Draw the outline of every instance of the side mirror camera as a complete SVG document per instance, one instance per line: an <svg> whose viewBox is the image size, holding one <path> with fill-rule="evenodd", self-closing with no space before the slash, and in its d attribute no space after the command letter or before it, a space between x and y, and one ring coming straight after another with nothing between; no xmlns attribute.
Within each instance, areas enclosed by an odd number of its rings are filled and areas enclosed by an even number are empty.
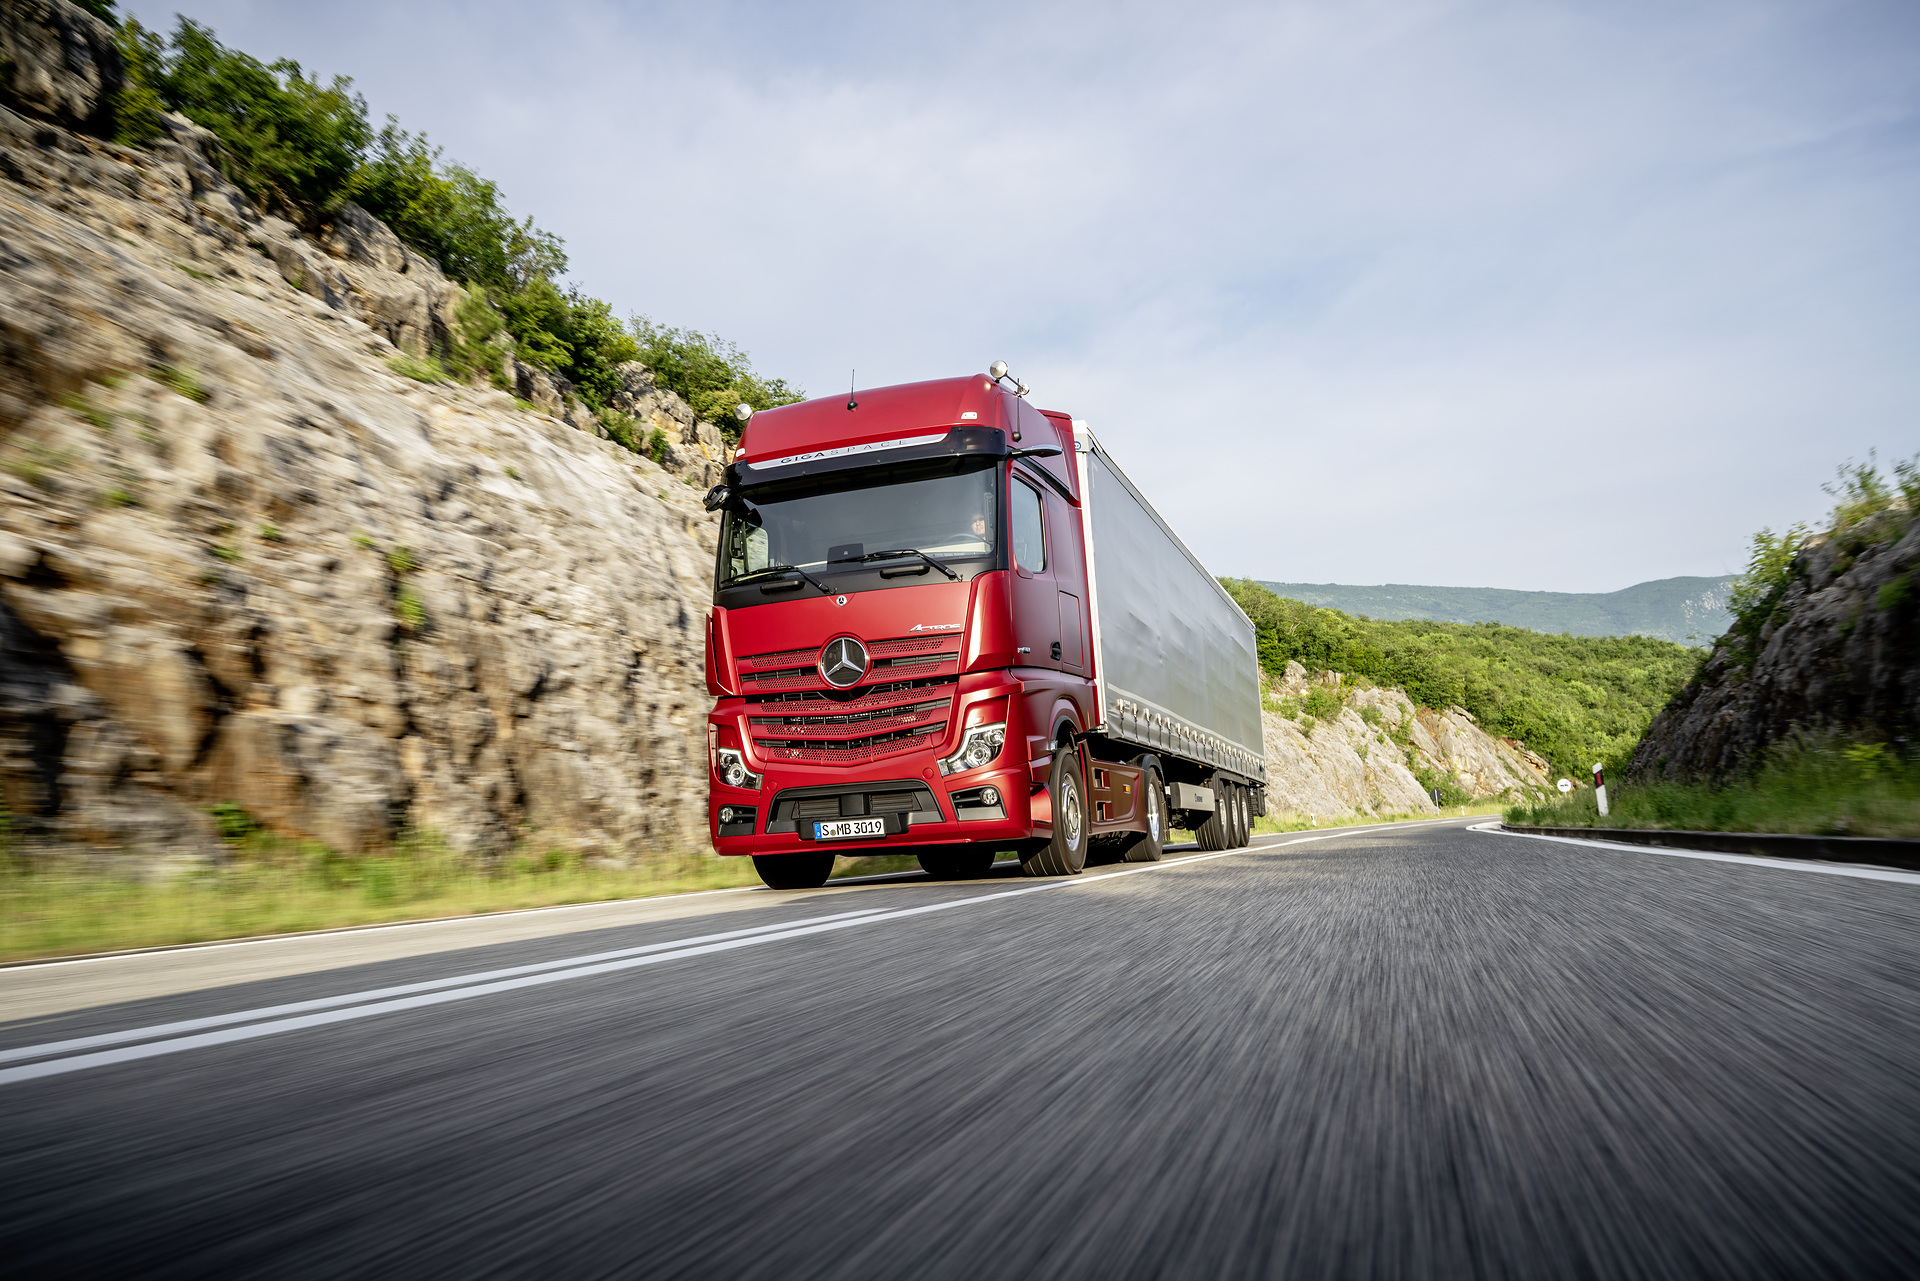
<svg viewBox="0 0 1920 1281"><path fill-rule="evenodd" d="M725 485L716 485L707 492L703 501L704 509L710 512L718 510L723 507L731 496L731 489Z"/></svg>

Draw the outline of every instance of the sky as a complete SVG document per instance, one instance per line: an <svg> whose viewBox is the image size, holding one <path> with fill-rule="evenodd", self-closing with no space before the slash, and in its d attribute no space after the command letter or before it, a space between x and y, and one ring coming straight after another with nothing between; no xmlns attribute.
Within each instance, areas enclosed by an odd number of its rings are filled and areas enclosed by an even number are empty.
<svg viewBox="0 0 1920 1281"><path fill-rule="evenodd" d="M1753 530L1818 519L1839 463L1920 452L1920 7L1909 2L1424 2L808 4L332 0L323 6L207 0L184 10L234 48L353 78L376 120L390 113L502 187L509 206L565 239L574 281L624 314L719 334L810 394L977 372L1005 358L1041 406L1082 417L1214 573L1275 580L1609 591L1658 577L1737 573ZM170 30L175 6L122 5L149 25Z"/></svg>

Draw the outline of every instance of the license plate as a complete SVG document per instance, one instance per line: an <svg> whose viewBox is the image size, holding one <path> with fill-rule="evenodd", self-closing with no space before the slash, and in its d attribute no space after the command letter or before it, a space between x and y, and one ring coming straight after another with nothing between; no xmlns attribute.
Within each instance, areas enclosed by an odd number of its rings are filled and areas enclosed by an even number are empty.
<svg viewBox="0 0 1920 1281"><path fill-rule="evenodd" d="M819 822L815 824L815 835L817 840L835 840L885 836L886 824L884 817Z"/></svg>

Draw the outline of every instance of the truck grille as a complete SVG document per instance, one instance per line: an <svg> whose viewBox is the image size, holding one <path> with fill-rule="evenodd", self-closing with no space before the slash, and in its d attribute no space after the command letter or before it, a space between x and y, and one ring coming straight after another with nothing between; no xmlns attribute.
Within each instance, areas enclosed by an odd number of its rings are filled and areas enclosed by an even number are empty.
<svg viewBox="0 0 1920 1281"><path fill-rule="evenodd" d="M906 726L926 719L950 706L949 697L857 712L823 715L757 716L750 718L750 725L817 731L846 727L851 735L852 727L871 729Z"/></svg>
<svg viewBox="0 0 1920 1281"><path fill-rule="evenodd" d="M768 759L821 763L857 763L921 747L924 735L940 733L950 721L957 677L934 677L861 686L850 692L797 692L761 695L747 699L748 706L761 714L749 716L749 729L756 752Z"/></svg>
<svg viewBox="0 0 1920 1281"><path fill-rule="evenodd" d="M866 680L879 683L903 675L917 676L958 671L958 637L952 636L892 638L867 643L871 663ZM735 661L744 688L755 693L814 690L829 688L819 674L816 663L818 649L800 649L748 656Z"/></svg>
<svg viewBox="0 0 1920 1281"><path fill-rule="evenodd" d="M946 720L927 725L859 738L754 738L756 751L763 759L836 764L858 763L914 748L927 736L940 734L946 729Z"/></svg>

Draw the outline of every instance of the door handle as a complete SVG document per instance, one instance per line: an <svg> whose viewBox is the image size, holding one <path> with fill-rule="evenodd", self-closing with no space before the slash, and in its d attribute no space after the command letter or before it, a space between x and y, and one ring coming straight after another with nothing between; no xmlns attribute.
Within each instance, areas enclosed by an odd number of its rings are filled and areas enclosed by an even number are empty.
<svg viewBox="0 0 1920 1281"><path fill-rule="evenodd" d="M1051 659L1057 661L1061 659L1062 651L1061 644L1058 640L1051 644L1050 655Z"/></svg>

